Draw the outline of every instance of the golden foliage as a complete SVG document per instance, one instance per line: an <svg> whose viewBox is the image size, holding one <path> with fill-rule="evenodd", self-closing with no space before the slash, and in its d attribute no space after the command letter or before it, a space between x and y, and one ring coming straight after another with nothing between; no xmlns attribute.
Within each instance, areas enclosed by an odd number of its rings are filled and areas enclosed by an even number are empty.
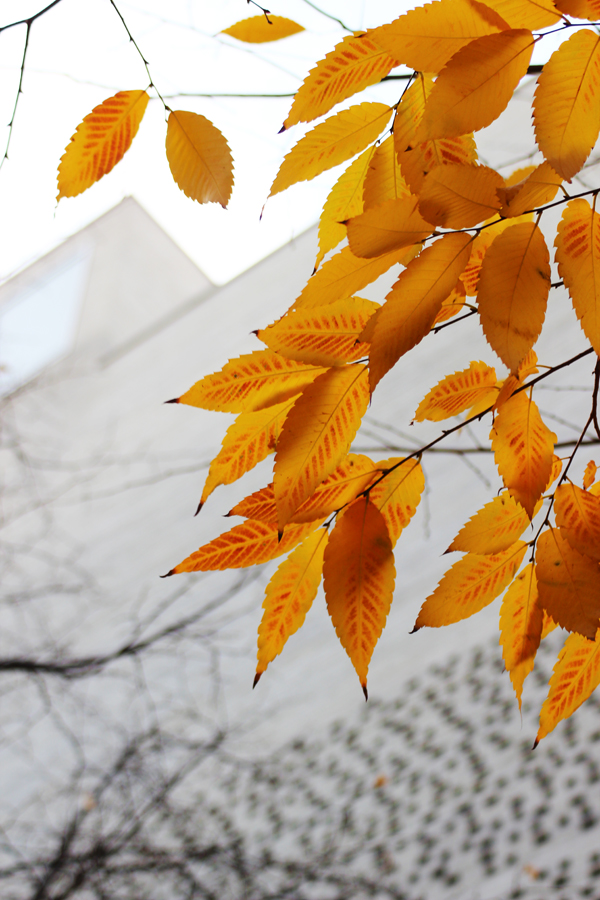
<svg viewBox="0 0 600 900"><path fill-rule="evenodd" d="M298 33L304 31L303 26L287 18L270 14L268 18L263 14L258 15L244 19L225 29L221 33L226 34L240 41L250 43L264 43L279 40Z"/></svg>
<svg viewBox="0 0 600 900"><path fill-rule="evenodd" d="M549 692L540 714L540 725L536 740L536 745L555 728L559 721L569 717L591 694L600 682L600 640L597 634L594 640L589 640L573 633L567 639L556 663L550 683Z"/></svg>
<svg viewBox="0 0 600 900"><path fill-rule="evenodd" d="M541 641L544 618L544 612L538 601L537 585L534 565L531 563L521 571L506 592L500 611L500 643L503 648L503 657L506 669L509 673L520 709L523 683L533 669L536 653Z"/></svg>
<svg viewBox="0 0 600 900"><path fill-rule="evenodd" d="M168 122L166 145L167 158L171 172L176 183L187 196L200 203L216 202L226 209L233 186L233 162L227 141L220 131L206 117L190 112L180 110L170 112Z"/></svg>
<svg viewBox="0 0 600 900"><path fill-rule="evenodd" d="M556 623L567 630L576 632L593 641L600 623L600 568L597 561L586 556L573 549L560 530L550 528L542 533L537 543L536 554L536 571L540 601L542 606Z"/></svg>
<svg viewBox="0 0 600 900"><path fill-rule="evenodd" d="M460 164L448 164L435 167L426 175L420 195L419 209L424 218L433 225L454 229L468 228L481 222L493 215L502 206L496 192L503 184L503 179L497 172L485 166L476 166Z"/></svg>
<svg viewBox="0 0 600 900"><path fill-rule="evenodd" d="M468 369L446 376L426 395L417 408L414 417L416 421L440 421L470 409L476 405L485 408L493 405L498 393L495 369L480 361L472 361Z"/></svg>
<svg viewBox="0 0 600 900"><path fill-rule="evenodd" d="M576 199L569 202L564 211L558 228L555 246L559 273L569 291L573 306L585 334L597 353L600 353L600 216L585 199Z"/></svg>
<svg viewBox="0 0 600 900"><path fill-rule="evenodd" d="M515 543L530 524L530 520L525 510L506 490L489 502L469 520L453 540L446 552L455 551L474 553L480 555L496 554L506 550Z"/></svg>

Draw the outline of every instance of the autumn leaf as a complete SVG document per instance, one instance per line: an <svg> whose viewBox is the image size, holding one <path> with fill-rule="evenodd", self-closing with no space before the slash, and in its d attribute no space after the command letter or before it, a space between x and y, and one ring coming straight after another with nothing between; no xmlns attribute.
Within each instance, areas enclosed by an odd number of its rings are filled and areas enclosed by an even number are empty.
<svg viewBox="0 0 600 900"><path fill-rule="evenodd" d="M433 328L438 325L451 319L464 309L466 298L466 293L464 285L460 279L449 296L443 300L441 307L433 322Z"/></svg>
<svg viewBox="0 0 600 900"><path fill-rule="evenodd" d="M322 577L323 557L328 538L328 530L319 529L305 539L281 564L267 586L265 599L263 603L263 615L258 631L257 669L254 681L255 685L270 663L282 650L289 637L301 627L316 595Z"/></svg>
<svg viewBox="0 0 600 900"><path fill-rule="evenodd" d="M380 135L389 121L392 112L391 108L381 103L365 103L337 113L318 125L301 138L284 159L271 188L269 196L274 195L301 181L310 180L325 171L347 160L362 151Z"/></svg>
<svg viewBox="0 0 600 900"><path fill-rule="evenodd" d="M239 21L221 32L240 41L250 43L262 43L276 41L303 31L304 27L290 19L269 13L268 19L264 14L258 15Z"/></svg>
<svg viewBox="0 0 600 900"><path fill-rule="evenodd" d="M257 337L273 350L291 359L320 366L332 366L354 361L368 354L368 344L359 342L357 338L379 305L371 301L356 296L326 306L308 310L302 308L285 316L267 328L257 331Z"/></svg>
<svg viewBox="0 0 600 900"><path fill-rule="evenodd" d="M583 483L584 489L588 490L594 483L598 467L592 459L586 466L583 478Z"/></svg>
<svg viewBox="0 0 600 900"><path fill-rule="evenodd" d="M186 195L199 203L216 202L226 209L233 186L233 162L227 141L220 131L205 117L192 112L178 110L169 112L166 143L166 151L168 163L175 182Z"/></svg>
<svg viewBox="0 0 600 900"><path fill-rule="evenodd" d="M597 0L559 0L556 4L559 10L571 16L592 21L597 21L599 13Z"/></svg>
<svg viewBox="0 0 600 900"><path fill-rule="evenodd" d="M405 460L401 457L380 461L377 465L382 470L395 468L390 472L371 489L369 493L370 500L382 514L386 522L389 538L394 547L400 535L410 522L420 502L425 485L422 467L416 459Z"/></svg>
<svg viewBox="0 0 600 900"><path fill-rule="evenodd" d="M518 541L501 553L482 556L470 553L455 563L445 574L436 589L423 603L414 627L414 632L423 627L439 627L455 623L476 613L491 603L511 582L520 566L527 548L526 542Z"/></svg>
<svg viewBox="0 0 600 900"><path fill-rule="evenodd" d="M505 551L518 540L530 523L529 517L524 509L508 492L505 491L484 505L461 529L448 548L446 552L457 551L474 553L480 555L496 554Z"/></svg>
<svg viewBox="0 0 600 900"><path fill-rule="evenodd" d="M350 506L338 520L329 540L325 553L323 571L327 607L337 634L355 669L366 697L367 673L373 650L382 631L392 602L395 576L392 546L383 514L365 497L360 497Z"/></svg>
<svg viewBox="0 0 600 900"><path fill-rule="evenodd" d="M287 417L279 439L274 465L274 487L280 531L321 482L332 472L347 453L368 405L369 397L366 365L352 365L328 369L304 390Z"/></svg>
<svg viewBox="0 0 600 900"><path fill-rule="evenodd" d="M472 134L467 134L457 137L442 138L435 140L428 140L420 143L398 156L400 168L404 178L411 191L415 194L419 194L422 190L424 179L430 171L438 166L447 165L472 165L478 162L477 149Z"/></svg>
<svg viewBox="0 0 600 900"><path fill-rule="evenodd" d="M393 136L396 153L399 161L402 155L417 143L416 136L417 130L423 116L426 102L431 92L434 82L433 75L421 72L416 72L414 81L403 94L399 103L393 123Z"/></svg>
<svg viewBox="0 0 600 900"><path fill-rule="evenodd" d="M492 217L473 241L470 259L461 276L463 282L465 286L467 296L475 296L477 292L482 263L488 250L495 238L507 228L511 227L519 221L531 221L533 215L527 214L517 219L500 219L496 216ZM496 189L498 194L500 189Z"/></svg>
<svg viewBox="0 0 600 900"><path fill-rule="evenodd" d="M560 653L550 681L549 693L542 707L540 715L540 725L534 746L552 731L560 721L571 716L596 688L600 682L600 641L597 634L595 640L589 640L577 634L572 634L567 639Z"/></svg>
<svg viewBox="0 0 600 900"><path fill-rule="evenodd" d="M520 363L538 339L543 326L550 287L551 275L548 250L541 230L535 223L520 223L508 228L496 237L484 257L479 278L477 298L481 323L488 343L511 372L516 372Z"/></svg>
<svg viewBox="0 0 600 900"><path fill-rule="evenodd" d="M363 185L370 161L375 151L371 146L347 167L333 187L324 205L319 222L319 249L315 263L315 270L319 266L326 254L337 246L346 236L346 227L343 223L348 219L363 212Z"/></svg>
<svg viewBox="0 0 600 900"><path fill-rule="evenodd" d="M555 244L559 274L569 291L574 309L586 336L597 354L600 354L600 216L585 199L570 200L563 213L558 229Z"/></svg>
<svg viewBox="0 0 600 900"><path fill-rule="evenodd" d="M501 204L497 196L497 189L503 185L503 180L499 174L489 167L455 164L448 164L435 167L425 177L420 195L419 209L423 217L433 225L456 229L469 228L489 218L500 208Z"/></svg>
<svg viewBox="0 0 600 900"><path fill-rule="evenodd" d="M600 37L592 31L585 29L576 32L555 51L545 65L539 78L534 101L534 125L538 145L545 158L556 172L568 181L582 168L600 133Z"/></svg>
<svg viewBox="0 0 600 900"><path fill-rule="evenodd" d="M378 314L371 343L370 362L370 386L372 392L380 380L399 358L420 342L430 330L444 298L451 292L469 257L471 237L466 234L451 234L444 236L425 249L401 274Z"/></svg>
<svg viewBox="0 0 600 900"><path fill-rule="evenodd" d="M560 533L574 549L600 562L600 498L568 482L562 484L555 490L554 507L556 523L560 528Z"/></svg>
<svg viewBox="0 0 600 900"><path fill-rule="evenodd" d="M58 169L58 199L77 196L112 170L128 150L138 130L150 98L145 90L121 91L104 101L93 109L78 126L60 161Z"/></svg>
<svg viewBox="0 0 600 900"><path fill-rule="evenodd" d="M424 398L418 406L414 417L416 421L441 421L465 411L477 404L478 407L484 404L491 407L497 397L496 374L495 369L480 361L472 361L468 369L456 372L443 378Z"/></svg>
<svg viewBox="0 0 600 900"><path fill-rule="evenodd" d="M495 10L507 23L512 29L526 28L532 30L542 29L554 24L560 19L560 13L550 0L487 0L485 5Z"/></svg>
<svg viewBox="0 0 600 900"><path fill-rule="evenodd" d="M537 584L534 564L530 563L515 579L506 592L500 611L500 644L503 649L503 657L506 669L509 673L520 709L523 684L529 673L533 670L535 658L541 639L544 618L543 611L538 602Z"/></svg>
<svg viewBox="0 0 600 900"><path fill-rule="evenodd" d="M556 623L567 630L576 632L593 641L600 623L600 569L598 562L574 550L561 532L550 527L540 535L536 547L536 570L540 602L542 606Z"/></svg>
<svg viewBox="0 0 600 900"><path fill-rule="evenodd" d="M325 367L318 367L288 359L271 350L263 350L244 355L230 361L218 372L204 377L174 402L222 412L245 413L260 410L283 402L295 395L325 371Z"/></svg>
<svg viewBox="0 0 600 900"><path fill-rule="evenodd" d="M367 33L347 36L312 69L297 92L283 127L286 129L299 122L308 122L326 113L336 104L369 86L378 82L390 72L398 63L372 39L371 34Z"/></svg>
<svg viewBox="0 0 600 900"><path fill-rule="evenodd" d="M522 180L510 186L506 186L498 189L497 193L503 205L500 210L500 214L505 217L513 217L522 215L526 211L547 204L553 200L562 182L562 177L555 172L548 162L543 162L531 172Z"/></svg>
<svg viewBox="0 0 600 900"><path fill-rule="evenodd" d="M402 175L395 150L394 136L390 134L374 151L370 159L364 180L363 201L365 210L378 206L389 200L399 200L410 195L409 189ZM360 211L351 215L358 215ZM346 219L352 217L348 215Z"/></svg>
<svg viewBox="0 0 600 900"><path fill-rule="evenodd" d="M410 246L421 242L430 235L433 229L429 223L423 219L418 209L419 199L409 194L397 200L389 200L379 205L368 209L360 215L347 221L348 240L351 252L357 257L368 258L378 257Z"/></svg>

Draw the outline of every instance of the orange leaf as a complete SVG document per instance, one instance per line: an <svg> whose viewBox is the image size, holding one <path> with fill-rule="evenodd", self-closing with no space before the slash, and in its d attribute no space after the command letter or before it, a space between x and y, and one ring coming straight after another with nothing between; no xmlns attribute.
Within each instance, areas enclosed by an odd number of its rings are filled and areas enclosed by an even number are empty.
<svg viewBox="0 0 600 900"><path fill-rule="evenodd" d="M478 157L475 142L471 134L466 134L458 137L446 137L435 140L429 140L417 144L399 156L399 163L402 174L411 191L415 194L419 194L422 190L424 179L429 172L438 166L447 165L471 165L477 163Z"/></svg>
<svg viewBox="0 0 600 900"><path fill-rule="evenodd" d="M516 223L516 219L500 219L493 217L483 230L477 235L472 245L470 260L461 276L468 296L476 296L482 263L486 253L496 236ZM533 215L527 214L521 217L518 221L531 221Z"/></svg>
<svg viewBox="0 0 600 900"><path fill-rule="evenodd" d="M290 19L269 13L269 18L262 14L244 19L225 29L221 33L226 34L240 41L250 43L264 43L279 40L303 31L304 27Z"/></svg>
<svg viewBox="0 0 600 900"><path fill-rule="evenodd" d="M514 395L501 407L496 416L490 436L497 466L504 483L513 497L524 507L531 519L536 505L548 483L553 466L553 448L557 438L543 423L536 404L523 391Z"/></svg>
<svg viewBox="0 0 600 900"><path fill-rule="evenodd" d="M324 559L324 584L328 610L337 634L355 669L366 697L367 673L373 650L382 631L392 602L395 572L392 547L384 517L366 497L357 499L338 520L329 540Z"/></svg>
<svg viewBox="0 0 600 900"><path fill-rule="evenodd" d="M270 350L252 352L230 361L218 372L204 377L179 398L176 402L216 411L237 413L257 411L283 402L298 393L324 371L324 367L317 367L287 359Z"/></svg>
<svg viewBox="0 0 600 900"><path fill-rule="evenodd" d="M544 614L538 600L537 587L534 564L529 564L516 578L508 589L502 604L500 614L500 644L503 648L503 657L506 669L509 673L518 702L521 710L521 695L524 681L533 668L536 654L541 640Z"/></svg>
<svg viewBox="0 0 600 900"><path fill-rule="evenodd" d="M451 319L463 310L465 305L466 294L464 285L460 279L449 296L445 298L439 311L433 323L433 327Z"/></svg>
<svg viewBox="0 0 600 900"><path fill-rule="evenodd" d="M548 250L541 230L535 223L519 223L506 229L494 239L483 260L478 286L478 303L481 322L486 339L494 351L512 372L516 372L520 363L535 344L542 330L550 287L551 275Z"/></svg>
<svg viewBox="0 0 600 900"><path fill-rule="evenodd" d="M265 599L263 603L263 615L258 631L258 646L255 685L272 660L281 652L288 638L301 627L316 595L322 575L323 557L328 538L327 529L320 529L307 537L303 542L279 567L267 586Z"/></svg>
<svg viewBox="0 0 600 900"><path fill-rule="evenodd" d="M336 104L369 86L378 82L393 68L399 63L371 39L371 32L347 36L312 69L295 95L289 114L284 123L286 129L299 122L308 122L326 113Z"/></svg>
<svg viewBox="0 0 600 900"><path fill-rule="evenodd" d="M448 570L433 593L426 600L422 606L414 627L415 632L424 626L437 627L455 623L476 613L488 605L501 594L514 577L521 563L528 545L520 540L501 553L482 556L470 554L459 560Z"/></svg>
<svg viewBox="0 0 600 900"><path fill-rule="evenodd" d="M331 190L324 205L319 222L319 250L315 263L315 270L319 266L325 255L339 244L346 236L346 227L344 223L347 219L360 214L363 210L363 185L370 161L374 152L374 148L370 147L347 167Z"/></svg>
<svg viewBox="0 0 600 900"><path fill-rule="evenodd" d="M595 640L588 640L576 634L572 634L567 639L560 653L551 678L549 692L540 712L540 726L534 747L557 726L558 722L571 716L596 688L600 682L600 642L597 635Z"/></svg>
<svg viewBox="0 0 600 900"><path fill-rule="evenodd" d="M539 78L534 101L534 121L537 143L545 158L556 172L568 181L582 168L598 137L600 126L600 37L592 31L584 29L576 32L555 51L545 65Z"/></svg>
<svg viewBox="0 0 600 900"><path fill-rule="evenodd" d="M556 523L561 529L561 534L575 550L600 562L600 498L569 483L563 483L556 489L554 507Z"/></svg>
<svg viewBox="0 0 600 900"><path fill-rule="evenodd" d="M594 461L590 461L587 465L584 473L583 480L583 487L587 490L594 484L598 468Z"/></svg>
<svg viewBox="0 0 600 900"><path fill-rule="evenodd" d="M600 354L600 216L585 199L575 199L568 203L563 213L555 242L558 271L569 291L574 309L584 332L597 354Z"/></svg>
<svg viewBox="0 0 600 900"><path fill-rule="evenodd" d="M418 209L418 198L409 194L397 200L388 200L377 206L368 209L360 215L350 219L346 223L350 250L356 257L373 258L419 243L431 234L432 226L422 218Z"/></svg>
<svg viewBox="0 0 600 900"><path fill-rule="evenodd" d="M186 196L200 203L216 202L226 209L233 186L233 162L228 144L222 133L205 117L189 111L177 110L169 113L166 142L166 155L172 175L176 183Z"/></svg>
<svg viewBox="0 0 600 900"><path fill-rule="evenodd" d="M370 384L372 392L379 381L400 357L421 341L430 330L444 300L451 292L469 257L471 237L466 234L448 234L436 241L411 262L393 287L377 316L372 339L370 358Z"/></svg>
<svg viewBox="0 0 600 900"><path fill-rule="evenodd" d="M568 15L583 19L588 19L595 22L598 18L600 12L597 0L557 0L556 5L560 10Z"/></svg>
<svg viewBox="0 0 600 900"><path fill-rule="evenodd" d="M543 162L531 172L522 180L510 186L506 186L498 189L498 195L503 204L500 210L500 214L505 217L514 217L522 215L526 210L533 210L537 207L545 205L553 200L562 182L562 177L553 170L549 163Z"/></svg>
<svg viewBox="0 0 600 900"><path fill-rule="evenodd" d="M170 575L188 572L222 570L233 568L242 568L263 563L282 555L302 541L312 531L317 527L317 523L313 522L288 526L280 540L276 526L255 520L247 520L201 547L168 573Z"/></svg>
<svg viewBox="0 0 600 900"><path fill-rule="evenodd" d="M442 379L424 398L419 405L414 416L416 421L441 421L469 409L475 405L486 404L491 407L497 397L496 376L495 369L480 361L472 361L468 369L456 372Z"/></svg>
<svg viewBox="0 0 600 900"><path fill-rule="evenodd" d="M506 21L510 28L526 28L532 30L542 29L556 23L560 19L560 14L551 0L485 0L487 6L493 9Z"/></svg>
<svg viewBox="0 0 600 900"><path fill-rule="evenodd" d="M272 349L289 358L315 365L332 366L354 361L368 354L368 344L358 342L358 337L369 319L378 307L378 303L357 297L353 297L311 310L300 309L285 316L272 325L257 332L257 337Z"/></svg>
<svg viewBox="0 0 600 900"><path fill-rule="evenodd" d="M471 227L490 217L500 208L501 204L497 196L497 189L503 186L503 179L496 171L485 166L448 164L436 167L425 177L421 191L419 209L423 217L433 225L456 229Z"/></svg>
<svg viewBox="0 0 600 900"><path fill-rule="evenodd" d="M375 150L370 160L364 183L363 199L365 210L377 206L389 200L398 200L411 194L402 175L395 150L394 141L394 136L390 134Z"/></svg>
<svg viewBox="0 0 600 900"><path fill-rule="evenodd" d="M521 505L507 492L502 492L470 518L454 539L446 552L454 551L471 552L479 555L496 554L506 550L515 543L530 524L529 517Z"/></svg>
<svg viewBox="0 0 600 900"><path fill-rule="evenodd" d="M600 568L597 562L573 549L563 535L557 530L550 528L541 534L536 547L536 569L540 601L542 606L556 623L567 630L576 632L593 641L600 623Z"/></svg>
<svg viewBox="0 0 600 900"><path fill-rule="evenodd" d="M380 469L398 466L374 486L369 494L371 501L382 514L386 522L388 533L394 547L401 533L413 517L420 502L425 485L423 472L420 464L416 459L408 460L401 465L397 465L404 459L400 457L383 460L377 464Z"/></svg>
<svg viewBox="0 0 600 900"><path fill-rule="evenodd" d="M397 110L393 125L393 135L396 153L400 162L401 155L408 151L409 147L415 147L417 129L422 119L427 99L430 94L434 81L432 75L421 72L416 72L414 81L402 96Z"/></svg>
<svg viewBox="0 0 600 900"><path fill-rule="evenodd" d="M145 90L130 91L122 91L104 101L93 109L78 126L63 154L58 169L58 199L77 196L112 170L129 148L138 130L150 98Z"/></svg>
<svg viewBox="0 0 600 900"><path fill-rule="evenodd" d="M347 453L368 405L369 397L366 367L361 365L330 368L304 390L287 417L279 439L274 465L274 487L280 531L321 482L333 471Z"/></svg>

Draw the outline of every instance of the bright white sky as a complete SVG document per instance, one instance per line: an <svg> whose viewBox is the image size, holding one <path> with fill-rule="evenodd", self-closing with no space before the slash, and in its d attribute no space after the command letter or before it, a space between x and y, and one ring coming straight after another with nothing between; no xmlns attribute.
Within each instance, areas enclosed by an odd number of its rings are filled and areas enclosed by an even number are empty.
<svg viewBox="0 0 600 900"><path fill-rule="evenodd" d="M164 112L159 100L151 102L132 147L115 170L81 196L56 203L56 167L77 124L96 105L119 90L146 88L146 72L109 0L64 0L33 25L23 87L8 159L0 171L0 279L7 276L89 222L130 194L134 196L214 282L225 282L315 222L329 187L337 176L336 171L293 187L268 203L262 221L258 217L282 157L302 133L297 127L279 136L278 131L290 105L291 99L213 99L193 97L168 98L170 107L189 109L208 116L226 135L234 155L237 176L233 197L227 212L214 204L201 206L185 197L171 179L164 151L165 127ZM340 26L301 0L269 0L271 11L296 20L310 30L278 43L248 46L217 34L221 29L260 11L241 0L117 0L117 4L149 63L152 77L162 94L224 92L282 93L296 90L309 69L346 34ZM389 21L415 4L408 0L317 0L317 6L340 16L351 29L359 29ZM23 26L0 33L0 123L9 122L17 87L25 30ZM2 0L0 26L32 14L44 6L49 0ZM372 99L396 101L401 85L390 83L372 89ZM556 45L554 36L543 42L541 62ZM7 131L2 132L2 154Z"/></svg>

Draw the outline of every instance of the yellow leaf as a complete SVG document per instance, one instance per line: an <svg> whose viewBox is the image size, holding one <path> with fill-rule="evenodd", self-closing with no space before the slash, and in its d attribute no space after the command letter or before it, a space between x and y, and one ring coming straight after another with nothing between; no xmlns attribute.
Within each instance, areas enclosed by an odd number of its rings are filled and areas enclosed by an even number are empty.
<svg viewBox="0 0 600 900"><path fill-rule="evenodd" d="M373 650L382 631L392 602L395 576L395 571L392 547L384 517L366 497L356 499L338 520L329 540L325 553L323 572L327 607L337 634L355 669L366 697L367 673Z"/></svg>
<svg viewBox="0 0 600 900"><path fill-rule="evenodd" d="M550 681L549 693L542 707L540 715L540 725L534 746L552 731L560 721L571 716L591 694L600 682L600 642L597 636L595 640L588 640L576 634L572 634L567 639L560 653Z"/></svg>
<svg viewBox="0 0 600 900"><path fill-rule="evenodd" d="M328 538L327 529L319 529L304 540L302 544L288 556L279 567L267 586L265 599L263 603L263 615L258 631L257 666L254 685L275 657L280 654L288 638L301 627L316 595L322 575L323 557Z"/></svg>
<svg viewBox="0 0 600 900"><path fill-rule="evenodd" d="M476 296L482 263L488 249L497 235L519 221L531 221L533 214L527 214L517 219L499 219L495 216L484 227L474 240L472 247L470 260L461 276L466 289L467 296Z"/></svg>
<svg viewBox="0 0 600 900"><path fill-rule="evenodd" d="M600 623L600 568L597 562L573 549L564 536L555 529L549 528L540 535L536 547L536 570L540 602L542 606L556 623L567 630L576 632L593 641Z"/></svg>
<svg viewBox="0 0 600 900"><path fill-rule="evenodd" d="M453 290L449 296L445 298L433 324L433 328L439 324L449 320L458 314L465 306L466 291L463 282L459 279Z"/></svg>
<svg viewBox="0 0 600 900"><path fill-rule="evenodd" d="M520 29L485 35L473 41L458 51L449 61L436 80L426 105L424 115L416 136L418 140L456 136L479 130L491 124L505 109L522 77L526 74L534 44L531 31Z"/></svg>
<svg viewBox="0 0 600 900"><path fill-rule="evenodd" d="M401 16L389 24L380 27L371 32L374 39L402 64L421 72L438 72L455 53L478 37L502 31L507 27L505 22L495 13L480 3L473 3L468 0L436 0Z"/></svg>
<svg viewBox="0 0 600 900"><path fill-rule="evenodd" d="M370 381L371 391L401 356L420 342L430 330L443 301L451 292L469 257L471 238L466 234L448 234L436 241L409 264L387 296L385 303L377 314L377 320L374 328L370 356Z"/></svg>
<svg viewBox="0 0 600 900"><path fill-rule="evenodd" d="M417 129L422 119L426 103L434 83L433 76L422 72L416 72L414 81L403 95L397 109L393 125L393 135L396 153L399 159L411 147L415 147Z"/></svg>
<svg viewBox="0 0 600 900"><path fill-rule="evenodd" d="M539 602L534 564L529 564L516 578L508 589L502 604L500 614L500 644L503 648L503 657L506 669L509 673L520 709L523 684L525 679L534 667L535 658L541 639L544 614Z"/></svg>
<svg viewBox="0 0 600 900"><path fill-rule="evenodd" d="M546 610L543 610L543 626L542 631L541 640L543 640L558 627L554 621L548 614Z"/></svg>
<svg viewBox="0 0 600 900"><path fill-rule="evenodd" d="M321 269L312 276L294 304L295 308L311 309L346 299L373 282L393 266L400 263L406 265L420 249L420 245L414 248L403 248L373 259L365 259L354 256L349 247L345 247L333 257L325 262Z"/></svg>
<svg viewBox="0 0 600 900"><path fill-rule="evenodd" d="M476 163L478 158L475 142L471 134L466 134L461 136L431 140L419 143L399 156L399 162L402 173L408 185L413 193L417 194L421 192L425 176L435 167L443 165L470 165Z"/></svg>
<svg viewBox="0 0 600 900"><path fill-rule="evenodd" d="M289 113L284 123L286 129L299 122L308 122L326 113L336 104L369 86L378 82L390 72L398 63L372 39L370 31L362 34L347 36L311 70L296 94Z"/></svg>
<svg viewBox="0 0 600 900"><path fill-rule="evenodd" d="M587 465L584 473L583 480L583 487L587 490L594 484L598 468L592 459Z"/></svg>
<svg viewBox="0 0 600 900"><path fill-rule="evenodd" d="M262 43L280 40L305 30L303 26L287 18L270 14L268 18L263 14L244 19L225 29L221 33L226 34L240 41L250 43Z"/></svg>
<svg viewBox="0 0 600 900"><path fill-rule="evenodd" d="M520 223L508 228L495 238L484 257L478 284L478 304L481 323L487 341L511 372L516 372L520 363L536 342L542 330L550 287L551 275L548 250L541 230L535 223Z"/></svg>
<svg viewBox="0 0 600 900"><path fill-rule="evenodd" d="M435 591L427 598L421 608L415 624L414 632L422 627L438 627L454 623L471 616L490 604L510 584L519 568L528 546L520 540L501 553L482 556L473 554L468 554L457 562L446 572Z"/></svg>
<svg viewBox="0 0 600 900"><path fill-rule="evenodd" d="M463 527L454 539L446 552L457 551L474 553L480 555L496 554L506 550L515 543L530 524L530 520L525 510L506 490L482 507ZM536 511L541 505L539 501Z"/></svg>
<svg viewBox="0 0 600 900"><path fill-rule="evenodd" d="M600 13L599 6L597 0L557 0L556 4L559 10L570 16L582 19L588 19L592 21L597 21Z"/></svg>
<svg viewBox="0 0 600 900"><path fill-rule="evenodd" d="M419 209L423 217L432 224L454 229L471 227L490 217L499 209L501 204L497 196L497 189L503 185L503 179L497 172L485 166L448 164L436 167L425 176L421 192Z"/></svg>
<svg viewBox="0 0 600 900"><path fill-rule="evenodd" d="M346 227L344 223L347 219L360 214L363 210L363 183L375 148L370 147L347 167L331 190L324 205L319 222L319 250L315 263L315 270L319 266L325 255L339 244L346 236Z"/></svg>
<svg viewBox="0 0 600 900"><path fill-rule="evenodd" d="M353 297L311 310L300 309L285 316L267 328L257 331L257 337L272 349L289 358L320 366L332 366L354 361L368 354L368 344L358 342L358 337L369 319L380 306L372 301L357 297Z"/></svg>
<svg viewBox="0 0 600 900"><path fill-rule="evenodd" d="M252 352L230 361L218 372L204 377L174 402L181 403L214 411L244 413L260 410L283 402L298 393L324 371L325 367L317 367L287 359L270 350Z"/></svg>
<svg viewBox="0 0 600 900"><path fill-rule="evenodd" d="M553 170L549 163L544 162L530 173L520 182L498 189L498 195L503 205L500 210L500 214L505 217L513 217L522 215L526 210L533 210L548 203L553 200L562 182L562 177Z"/></svg>
<svg viewBox="0 0 600 900"><path fill-rule="evenodd" d="M380 473L379 464L375 465L367 456L349 454L324 481L317 487L312 495L303 503L292 517L290 522L298 523L322 520L354 500ZM227 515L244 516L277 525L277 511L273 483L249 496L236 505Z"/></svg>
<svg viewBox="0 0 600 900"><path fill-rule="evenodd" d="M263 563L282 555L299 543L318 526L315 522L291 525L287 528L280 540L276 526L254 520L247 520L201 547L168 573L170 575L188 572L223 570L233 568L242 568Z"/></svg>
<svg viewBox="0 0 600 900"><path fill-rule="evenodd" d="M505 486L513 497L524 507L530 518L533 518L535 507L549 481L553 464L553 448L557 438L544 424L534 401L530 399L526 392L522 391L512 396L500 409L496 415L490 436L497 466Z"/></svg>
<svg viewBox="0 0 600 900"><path fill-rule="evenodd" d="M404 180L398 162L394 144L394 136L390 135L375 150L372 156L365 176L363 193L364 209L369 209L390 200L398 200L411 194ZM361 210L351 215L357 215Z"/></svg>
<svg viewBox="0 0 600 900"><path fill-rule="evenodd" d="M475 405L485 404L492 406L498 393L495 369L480 361L472 361L468 369L456 372L442 379L423 399L417 409L414 417L416 421L441 421L469 409Z"/></svg>
<svg viewBox="0 0 600 900"><path fill-rule="evenodd" d="M222 133L205 117L189 111L178 110L169 112L166 143L166 155L173 178L181 190L190 198L200 203L216 202L226 209L233 186L233 162L228 144Z"/></svg>
<svg viewBox="0 0 600 900"><path fill-rule="evenodd" d="M318 125L301 138L284 159L271 188L270 197L298 182L311 179L357 154L378 138L390 119L392 109L384 104L375 102L361 104L339 112Z"/></svg>
<svg viewBox="0 0 600 900"><path fill-rule="evenodd" d="M423 219L418 210L419 199L409 194L397 200L388 200L378 206L370 208L360 215L348 220L347 225L348 240L351 252L357 257L366 258L378 257L417 244L430 235L433 229L430 224Z"/></svg>
<svg viewBox="0 0 600 900"><path fill-rule="evenodd" d="M385 520L389 536L393 547L404 529L413 517L420 502L425 485L423 472L420 463L415 459L408 460L400 466L403 458L399 457L381 461L377 464L380 469L397 467L374 486L369 493L370 500L382 514Z"/></svg>
<svg viewBox="0 0 600 900"><path fill-rule="evenodd" d="M150 98L145 90L120 91L94 108L78 126L60 161L58 169L58 199L77 196L112 170L129 148L138 130Z"/></svg>
<svg viewBox="0 0 600 900"><path fill-rule="evenodd" d="M592 31L584 29L576 32L555 51L545 65L539 78L534 101L534 121L537 143L545 158L556 172L568 181L582 168L598 137L600 126L600 37Z"/></svg>
<svg viewBox="0 0 600 900"><path fill-rule="evenodd" d="M560 533L574 549L600 562L600 498L570 483L563 483L556 489L554 503L556 523L561 529Z"/></svg>
<svg viewBox="0 0 600 900"><path fill-rule="evenodd" d="M369 398L367 368L361 365L330 368L303 391L287 417L279 439L274 465L274 487L280 531L301 505L336 467L347 453L368 405Z"/></svg>
<svg viewBox="0 0 600 900"><path fill-rule="evenodd" d="M597 354L600 354L600 217L585 199L575 199L568 203L563 213L555 241L556 253L559 274L569 291L574 309L584 332Z"/></svg>
<svg viewBox="0 0 600 900"><path fill-rule="evenodd" d="M212 460L202 494L198 512L217 486L233 483L253 468L269 454L274 451L285 417L295 401L297 394L289 399L257 412L244 413L238 416L235 422L228 428L217 456Z"/></svg>
<svg viewBox="0 0 600 900"><path fill-rule="evenodd" d="M560 13L550 0L485 0L485 5L493 9L506 21L511 29L526 28L532 30L542 29L556 23L560 18Z"/></svg>

